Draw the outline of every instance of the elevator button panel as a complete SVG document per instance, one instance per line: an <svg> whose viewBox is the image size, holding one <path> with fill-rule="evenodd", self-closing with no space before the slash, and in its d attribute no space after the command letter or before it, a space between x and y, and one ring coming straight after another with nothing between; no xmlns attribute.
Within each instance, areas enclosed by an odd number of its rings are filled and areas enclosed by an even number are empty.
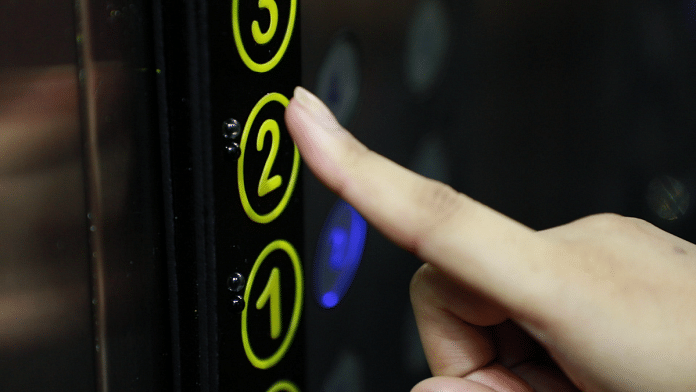
<svg viewBox="0 0 696 392"><path fill-rule="evenodd" d="M210 86L211 90L210 113L213 124L223 124L222 133L219 126L211 131L213 150L213 185L215 215L217 306L217 334L219 383L221 391L237 390L240 384L248 392L300 392L304 384L304 338L302 333L305 287L302 259L303 229L300 177L300 155L285 127L284 113L295 86L300 85L299 0L230 0L209 3Z"/></svg>

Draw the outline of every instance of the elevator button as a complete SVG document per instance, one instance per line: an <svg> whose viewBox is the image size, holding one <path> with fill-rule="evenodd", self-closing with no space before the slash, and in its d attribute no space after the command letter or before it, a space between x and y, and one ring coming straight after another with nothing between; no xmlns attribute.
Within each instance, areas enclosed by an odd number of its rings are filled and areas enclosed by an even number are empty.
<svg viewBox="0 0 696 392"><path fill-rule="evenodd" d="M317 302L325 309L334 308L343 298L350 286L356 273L362 257L367 231L367 223L354 208L344 201L340 199L333 207L324 224L318 242L314 262L314 289Z"/></svg>

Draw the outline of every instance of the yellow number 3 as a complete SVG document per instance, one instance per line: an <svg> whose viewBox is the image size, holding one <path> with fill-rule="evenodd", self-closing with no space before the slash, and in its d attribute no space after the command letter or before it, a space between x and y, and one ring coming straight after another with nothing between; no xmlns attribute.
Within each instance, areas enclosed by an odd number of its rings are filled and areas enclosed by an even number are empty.
<svg viewBox="0 0 696 392"><path fill-rule="evenodd" d="M278 18L279 14L277 5L274 0L259 0L258 5L259 9L267 9L270 14L270 25L268 29L265 33L261 32L260 26L258 21L254 21L252 25L252 34L255 41L260 45L264 45L269 43L275 34L278 24Z"/></svg>
<svg viewBox="0 0 696 392"><path fill-rule="evenodd" d="M257 59L252 59L248 52L242 37L242 29L248 31L249 17L243 17L243 26L240 22L240 16L239 3L242 2L251 4L251 0L232 0L232 27L235 43L239 54L242 60L251 71L262 73L272 70L281 60L287 50L293 34L297 12L297 4L298 0L289 0L289 8L288 21L284 36L277 49L273 54L274 43L266 54L256 53ZM253 41L245 43L252 46L265 45L270 44L273 39L276 35L281 15L278 9L277 0L257 0L259 10L268 10L270 17L270 24L265 32L261 31L261 27L258 20L251 21L251 30ZM266 58L269 54L271 59ZM267 62L258 62L261 60Z"/></svg>

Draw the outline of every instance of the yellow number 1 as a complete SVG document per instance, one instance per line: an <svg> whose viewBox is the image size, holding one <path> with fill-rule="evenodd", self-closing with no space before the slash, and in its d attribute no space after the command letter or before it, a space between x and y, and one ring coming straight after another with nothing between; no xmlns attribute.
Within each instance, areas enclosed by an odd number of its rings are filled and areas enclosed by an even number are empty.
<svg viewBox="0 0 696 392"><path fill-rule="evenodd" d="M281 303L280 278L280 271L277 267L272 270L266 286L256 303L256 308L259 310L263 308L270 299L270 320L271 338L276 339L280 336L282 324Z"/></svg>
<svg viewBox="0 0 696 392"><path fill-rule="evenodd" d="M252 34L255 41L260 45L264 45L269 43L275 34L278 24L278 20L279 14L277 5L274 0L259 0L258 5L259 9L267 9L270 14L270 24L268 30L265 32L261 32L259 22L255 20L252 24Z"/></svg>

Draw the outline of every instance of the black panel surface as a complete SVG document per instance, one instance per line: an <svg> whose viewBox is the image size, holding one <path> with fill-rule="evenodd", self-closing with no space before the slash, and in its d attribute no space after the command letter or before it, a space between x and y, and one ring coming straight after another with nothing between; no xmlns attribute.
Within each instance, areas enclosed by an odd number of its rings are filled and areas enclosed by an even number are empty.
<svg viewBox="0 0 696 392"><path fill-rule="evenodd" d="M303 253L303 215L299 157L286 129L283 118L284 108L300 80L300 34L299 3L288 1L266 2L277 5L277 27L268 44L258 44L251 33L254 20L259 22L259 31L269 31L274 12L260 7L259 1L239 1L238 21L241 46L235 42L232 9L236 2L209 2L211 116L214 171L217 250L217 282L220 390L267 391L275 385L276 391L295 392L287 381L304 390L304 333L302 316L304 307L304 278L301 257ZM228 278L239 273L247 283L240 288L230 287ZM259 196L258 186L264 177L270 182L268 193ZM272 130L265 133L258 145L258 134L265 125L278 128L277 139ZM232 118L240 125L237 130L224 127ZM245 299L246 311L240 312L238 302L239 298ZM298 257L293 264L291 256L292 248ZM239 156L228 150L240 147ZM276 58L277 64L262 65ZM269 250L267 257L260 257L265 249ZM277 154L272 150L277 141ZM250 342L245 350L244 340ZM274 320L274 312L281 317ZM244 190L240 193L240 180Z"/></svg>

